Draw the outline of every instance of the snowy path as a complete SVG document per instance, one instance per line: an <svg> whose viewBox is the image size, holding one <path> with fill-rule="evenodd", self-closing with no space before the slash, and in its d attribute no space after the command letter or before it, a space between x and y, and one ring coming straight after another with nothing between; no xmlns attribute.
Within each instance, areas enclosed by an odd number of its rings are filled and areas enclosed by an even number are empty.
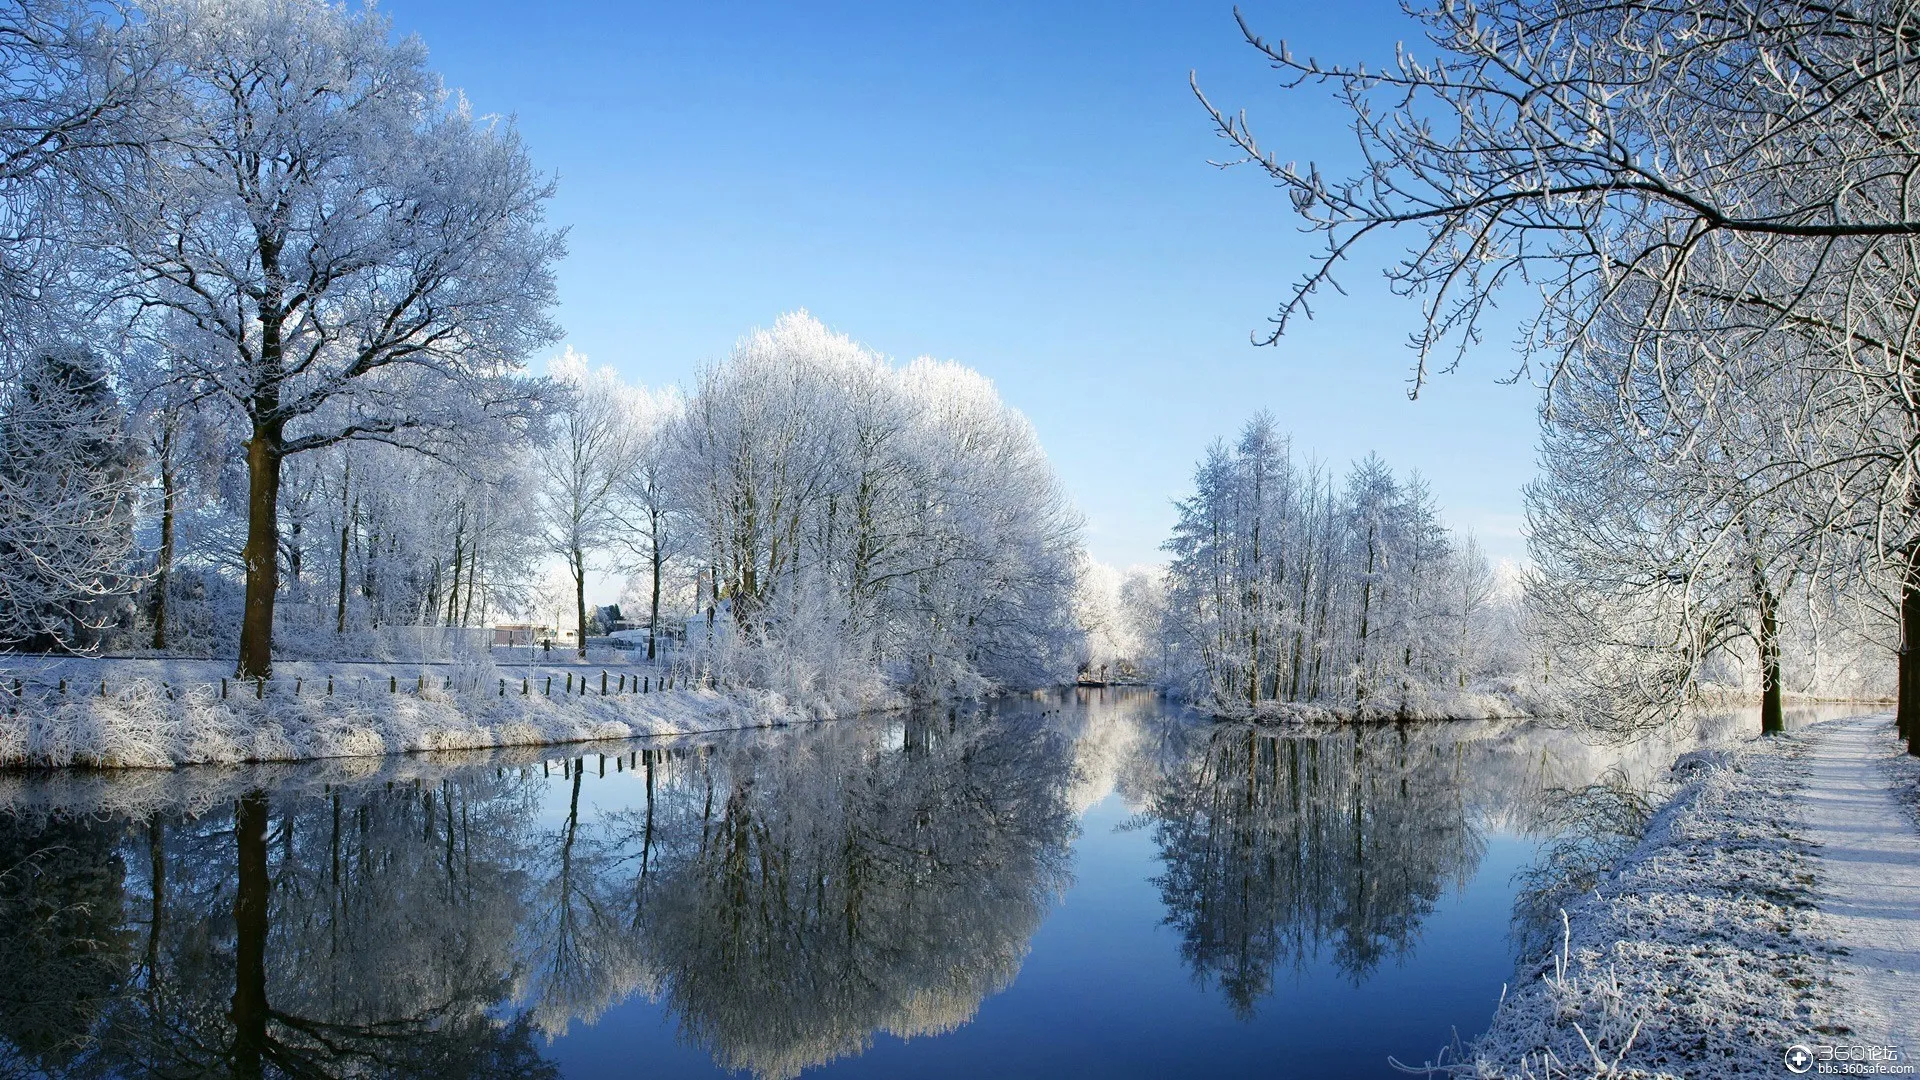
<svg viewBox="0 0 1920 1080"><path fill-rule="evenodd" d="M1800 794L1805 808L1806 839L1817 846L1820 906L1833 944L1847 951L1835 959L1841 989L1854 1014L1844 1018L1859 1041L1903 1046L1910 1055L1920 1053L1920 1030L1912 1004L1920 998L1920 827L1894 796L1881 762L1890 736L1890 719L1883 715L1830 722L1808 729L1813 741L1806 759L1806 783Z"/></svg>

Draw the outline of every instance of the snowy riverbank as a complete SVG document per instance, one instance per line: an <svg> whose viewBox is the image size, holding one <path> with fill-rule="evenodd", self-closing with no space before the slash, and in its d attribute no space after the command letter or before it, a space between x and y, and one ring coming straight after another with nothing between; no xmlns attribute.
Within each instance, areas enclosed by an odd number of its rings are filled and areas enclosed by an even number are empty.
<svg viewBox="0 0 1920 1080"><path fill-rule="evenodd" d="M1474 1043L1466 1062L1444 1070L1460 1076L1538 1080L1574 1076L1741 1077L1777 1075L1785 1048L1823 1033L1845 1033L1845 1005L1818 899L1819 854L1806 835L1806 759L1817 733L1751 742L1738 750L1687 755L1676 766L1677 792L1654 816L1643 839L1593 891L1567 906L1553 953L1523 967L1498 1008L1490 1029Z"/></svg>
<svg viewBox="0 0 1920 1080"><path fill-rule="evenodd" d="M1253 707L1242 701L1217 700L1193 703L1195 708L1218 719L1256 722L1264 724L1322 724L1394 722L1404 720L1503 720L1539 716L1551 711L1535 696L1512 686L1460 689L1415 687L1391 696L1377 696L1361 703L1322 701L1263 701Z"/></svg>
<svg viewBox="0 0 1920 1080"><path fill-rule="evenodd" d="M375 756L395 753L548 745L767 726L828 717L776 694L745 690L661 689L657 673L635 671L549 672L464 664L456 670L406 666L288 664L265 686L231 680L224 688L215 661L71 660L29 672L18 695L13 691L18 666L0 671L6 682L5 711L0 716L0 766L145 768ZM897 701L871 702L872 708L892 708Z"/></svg>

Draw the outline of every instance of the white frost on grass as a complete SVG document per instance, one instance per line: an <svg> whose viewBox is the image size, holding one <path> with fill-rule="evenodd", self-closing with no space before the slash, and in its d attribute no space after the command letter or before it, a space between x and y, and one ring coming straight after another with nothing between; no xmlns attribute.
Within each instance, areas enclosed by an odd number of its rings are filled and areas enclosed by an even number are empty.
<svg viewBox="0 0 1920 1080"><path fill-rule="evenodd" d="M386 671L376 678L341 679L331 696L317 678L296 695L282 678L260 699L251 684L235 683L224 699L216 683L195 682L182 686L132 672L107 678L107 693L82 683L64 694L40 689L17 698L7 695L0 718L0 766L144 768L374 756L393 753L545 745L753 727L817 718L777 695L754 691L693 689L600 695L597 682L585 693L563 694L558 681L551 697L538 679L522 694L520 680L503 672L466 679L469 689L446 689L398 676L399 692L390 692Z"/></svg>
<svg viewBox="0 0 1920 1080"><path fill-rule="evenodd" d="M1594 891L1566 909L1563 938L1554 953L1520 969L1516 988L1505 995L1489 1028L1462 1062L1441 1065L1437 1072L1482 1078L1681 1077L1705 1080L1778 1075L1783 1049L1817 1032L1839 1030L1832 960L1820 953L1821 919L1813 900L1815 854L1800 833L1796 795L1806 741L1793 736L1760 741L1734 753L1683 757L1684 785L1655 816L1639 846Z"/></svg>

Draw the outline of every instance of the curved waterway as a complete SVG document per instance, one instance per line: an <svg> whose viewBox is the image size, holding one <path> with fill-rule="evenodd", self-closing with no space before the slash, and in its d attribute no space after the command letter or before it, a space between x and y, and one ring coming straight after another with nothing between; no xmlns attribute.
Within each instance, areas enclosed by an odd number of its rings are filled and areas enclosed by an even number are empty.
<svg viewBox="0 0 1920 1080"><path fill-rule="evenodd" d="M887 718L658 741L266 767L115 774L0 774L0 1076L713 1076L1396 1076L1388 1056L1416 1063L1484 1028L1514 967L1513 901L1559 791L1658 775L1677 749L1671 742L1608 750L1526 723L1453 723L1305 731L1208 723L1142 691L1088 691Z"/></svg>

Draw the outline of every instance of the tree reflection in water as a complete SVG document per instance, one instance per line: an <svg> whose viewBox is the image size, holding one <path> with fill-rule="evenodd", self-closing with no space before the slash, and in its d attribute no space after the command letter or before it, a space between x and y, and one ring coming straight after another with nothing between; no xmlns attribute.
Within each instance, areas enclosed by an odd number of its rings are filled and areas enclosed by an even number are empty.
<svg viewBox="0 0 1920 1080"><path fill-rule="evenodd" d="M896 723L825 725L780 738L630 752L636 774L612 813L594 809L600 755L567 760L549 791L543 768L451 768L442 775L299 790L246 789L204 814L164 808L144 817L0 815L0 1075L531 1077L558 1075L537 1044L637 992L665 1001L685 1036L726 1067L779 1077L866 1047L877 1030L908 1036L954 1028L1015 976L1031 936L1065 883L1074 821L1063 793L1071 774L1066 739L981 716L941 714ZM206 804L192 774L181 774L173 808ZM564 812L542 814L542 797L559 796Z"/></svg>
<svg viewBox="0 0 1920 1080"><path fill-rule="evenodd" d="M656 743L581 748L543 762L536 752L244 770L191 770L120 777L0 774L0 1077L373 1076L455 1078L556 1076L545 1044L628 999L651 999L719 1066L775 1078L864 1051L880 1032L908 1038L962 1026L1018 975L1033 937L1066 886L1079 816L1116 795L1153 842L1148 864L1188 968L1242 1017L1251 1016L1284 972L1319 964L1354 984L1411 950L1444 895L1477 872L1484 829L1517 835L1558 829L1553 793L1581 789L1623 760L1528 726L1463 724L1305 731L1195 722L1146 695L1102 697L1063 712L1058 702ZM1672 758L1671 748L1650 748L1629 771L1637 779Z"/></svg>
<svg viewBox="0 0 1920 1080"><path fill-rule="evenodd" d="M1245 1020L1271 991L1277 968L1300 969L1324 957L1357 984L1386 959L1405 955L1448 885L1463 886L1477 868L1485 846L1469 815L1465 743L1435 728L1358 728L1300 733L1243 725L1182 729L1169 748L1141 823L1151 828L1165 870L1157 879L1168 920L1181 936L1183 956L1201 984L1217 984L1230 1006Z"/></svg>

